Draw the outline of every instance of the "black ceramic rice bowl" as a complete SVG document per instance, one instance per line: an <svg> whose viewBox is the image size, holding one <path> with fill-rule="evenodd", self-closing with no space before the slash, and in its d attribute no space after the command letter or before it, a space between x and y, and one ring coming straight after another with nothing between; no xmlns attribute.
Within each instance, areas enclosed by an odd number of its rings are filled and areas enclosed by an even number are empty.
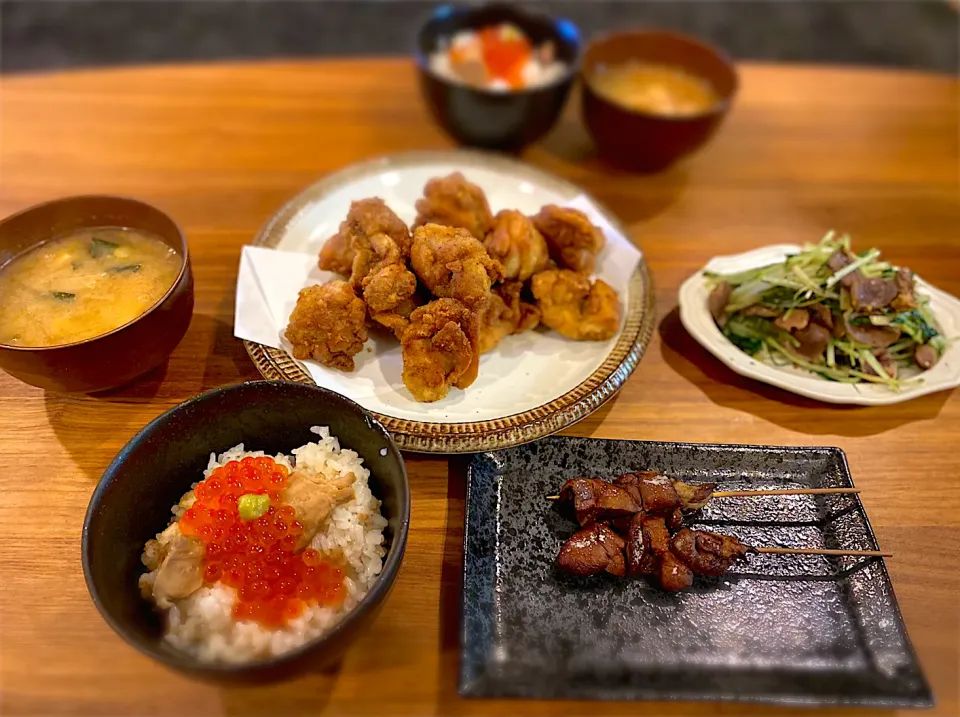
<svg viewBox="0 0 960 717"><path fill-rule="evenodd" d="M133 647L171 667L201 677L246 683L279 679L333 662L375 617L393 585L403 556L410 517L410 494L403 458L386 430L357 404L336 393L314 386L286 382L258 381L219 388L182 403L153 420L127 443L104 473L90 501L82 532L82 559L86 583L94 603L108 624ZM370 472L369 484L389 525L384 530L386 552L381 573L359 604L327 633L282 656L240 664L212 664L203 662L163 641L163 617L139 594L138 577L146 570L140 560L144 543L168 525L171 507L202 475L212 452L221 453L242 442L246 450L264 450L267 454L286 453L318 438L309 430L313 426L327 426L343 447L357 452Z"/></svg>

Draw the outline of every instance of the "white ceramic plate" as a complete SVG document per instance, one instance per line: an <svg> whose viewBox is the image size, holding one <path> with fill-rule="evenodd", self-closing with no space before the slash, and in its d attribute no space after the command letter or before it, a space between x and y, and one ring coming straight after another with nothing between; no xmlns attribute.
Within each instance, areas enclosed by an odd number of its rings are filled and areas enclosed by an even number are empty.
<svg viewBox="0 0 960 717"><path fill-rule="evenodd" d="M681 286L679 297L680 318L685 328L698 342L730 368L740 374L810 398L831 403L869 405L894 404L934 392L955 388L960 384L960 343L953 341L937 364L898 391L876 384L847 384L825 380L808 371L793 367L777 367L762 363L739 349L723 335L710 314L707 301L710 291L704 272L733 273L782 261L789 254L796 253L803 248L795 245L773 245L737 255L716 257ZM960 335L960 300L928 284L917 277L917 290L930 298L930 306L945 335L952 340Z"/></svg>
<svg viewBox="0 0 960 717"><path fill-rule="evenodd" d="M280 250L315 255L328 237L335 233L352 200L378 195L408 224L416 215L414 205L428 179L458 171L485 190L493 212L512 207L531 215L548 203L578 206L588 211L607 236L607 245L599 258L597 274L617 290L625 309L621 334L607 342L573 342L543 328L505 339L494 351L481 357L479 377L467 391L453 389L445 399L431 404L417 403L402 384L400 344L391 340L371 339L352 373L345 373L310 362L295 362L282 351L247 342L252 357L265 376L313 382L349 397L377 415L394 434L403 449L442 452L472 451L503 447L535 439L565 427L596 409L619 388L639 360L653 330L652 288L641 253L632 246L618 220L576 186L519 162L476 152L421 152L380 159L347 168L311 186L288 204L262 230L255 243ZM310 273L311 284L335 277L319 270Z"/></svg>

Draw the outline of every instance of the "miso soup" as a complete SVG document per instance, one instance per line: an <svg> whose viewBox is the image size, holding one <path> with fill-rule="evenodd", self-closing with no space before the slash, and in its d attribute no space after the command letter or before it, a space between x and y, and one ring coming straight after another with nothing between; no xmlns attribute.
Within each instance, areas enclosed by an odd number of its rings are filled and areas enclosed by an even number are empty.
<svg viewBox="0 0 960 717"><path fill-rule="evenodd" d="M667 116L686 116L698 114L709 110L719 103L720 98L709 82L680 68L667 65L632 61L624 63L596 68L589 78L589 84L596 92L611 101L631 110Z"/></svg>
<svg viewBox="0 0 960 717"><path fill-rule="evenodd" d="M43 243L14 258L0 270L0 344L29 347L53 346L85 340L111 331L124 325L150 309L170 288L179 274L182 261L178 253L156 236L137 230L114 227L82 229Z"/></svg>

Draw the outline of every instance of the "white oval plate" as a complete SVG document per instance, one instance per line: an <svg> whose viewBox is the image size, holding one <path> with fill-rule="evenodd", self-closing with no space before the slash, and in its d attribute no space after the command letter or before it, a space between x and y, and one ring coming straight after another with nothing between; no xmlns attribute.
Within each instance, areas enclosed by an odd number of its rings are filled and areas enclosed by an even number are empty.
<svg viewBox="0 0 960 717"><path fill-rule="evenodd" d="M277 350L248 342L248 350L262 373L269 378L309 381L343 394L376 414L404 449L435 452L468 452L516 445L556 431L586 416L614 394L636 365L650 337L654 322L652 289L641 253L633 246L617 219L576 186L528 165L494 155L474 152L412 152L362 163L329 176L304 191L276 214L260 233L254 243L279 250L315 255L328 237L335 233L352 200L379 195L405 222L413 222L416 212L414 205L428 179L458 171L485 190L492 212L511 207L530 215L549 203L579 206L604 230L608 243L599 257L596 275L608 282L619 294L625 313L619 336L605 342L574 342L544 328L505 338L495 350L481 357L479 376L469 390L455 390L436 403L416 403L401 381L401 348L396 341L371 338L367 350L356 356L357 369L348 374L310 362L294 362ZM335 277L318 269L310 274L311 283Z"/></svg>
<svg viewBox="0 0 960 717"><path fill-rule="evenodd" d="M736 255L716 257L681 286L679 297L680 318L687 331L706 349L738 374L820 401L841 404L876 405L894 404L934 392L956 388L960 383L960 344L953 340L937 364L897 391L878 384L844 384L823 379L808 371L793 367L776 367L761 362L739 349L722 334L708 310L707 301L710 291L705 272L734 273L783 261L788 254L800 252L802 247L794 245L773 245ZM930 307L945 334L950 340L960 336L960 300L917 278L917 290L930 298Z"/></svg>

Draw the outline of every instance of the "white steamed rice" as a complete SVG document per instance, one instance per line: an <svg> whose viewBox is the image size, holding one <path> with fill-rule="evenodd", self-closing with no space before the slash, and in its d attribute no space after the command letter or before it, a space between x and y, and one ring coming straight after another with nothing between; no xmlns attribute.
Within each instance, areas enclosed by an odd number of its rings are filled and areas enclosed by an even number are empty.
<svg viewBox="0 0 960 717"><path fill-rule="evenodd" d="M340 448L337 438L330 435L328 428L314 426L311 431L319 435L319 441L292 450L293 456L278 454L272 458L291 469L295 467L333 479L352 473L356 476L353 498L335 508L325 526L312 540L311 547L325 554L342 552L347 596L341 607L332 608L315 605L281 629L267 630L254 621L235 621L231 611L237 599L237 590L219 583L201 588L168 610L165 638L171 645L194 655L202 661L237 663L276 656L294 649L330 630L351 611L366 594L381 572L384 554L383 531L387 524L380 511L380 501L373 496L368 485L369 472L356 452ZM262 451L248 452L241 443L220 455L212 454L204 478L217 468L233 460L264 456ZM151 586L156 571L141 575L141 586ZM173 507L174 518L178 518L183 509L178 505Z"/></svg>

